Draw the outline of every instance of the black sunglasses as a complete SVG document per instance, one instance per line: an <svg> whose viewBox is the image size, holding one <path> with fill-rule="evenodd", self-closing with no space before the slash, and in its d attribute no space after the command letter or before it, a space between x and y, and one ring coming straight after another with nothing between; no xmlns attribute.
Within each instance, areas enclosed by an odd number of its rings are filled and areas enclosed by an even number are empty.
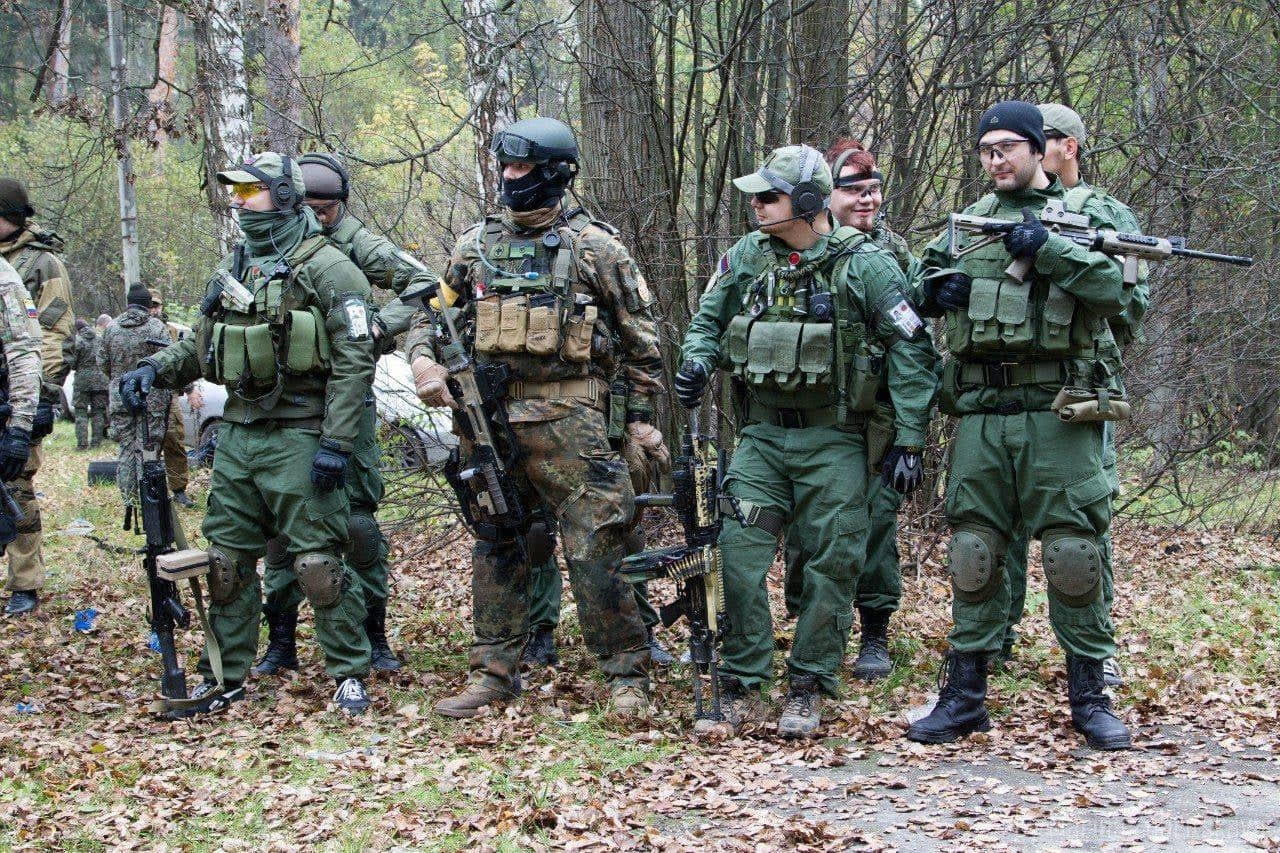
<svg viewBox="0 0 1280 853"><path fill-rule="evenodd" d="M755 200L762 204L771 204L777 202L781 196L778 190L768 190L766 191L752 193Z"/></svg>

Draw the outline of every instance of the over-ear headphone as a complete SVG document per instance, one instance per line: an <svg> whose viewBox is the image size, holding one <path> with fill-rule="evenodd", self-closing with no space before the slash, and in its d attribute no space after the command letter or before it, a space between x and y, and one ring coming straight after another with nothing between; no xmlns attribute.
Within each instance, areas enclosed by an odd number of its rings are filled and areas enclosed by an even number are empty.
<svg viewBox="0 0 1280 853"><path fill-rule="evenodd" d="M269 176L255 166L246 164L240 168L253 175L266 185L274 206L278 210L293 210L299 205L300 201L292 182L292 159L286 155L281 155L282 163L282 175L275 177Z"/></svg>
<svg viewBox="0 0 1280 853"><path fill-rule="evenodd" d="M772 169L761 168L758 173L776 189L789 195L792 202L793 218L811 218L826 209L828 202L827 195L813 179L813 175L822 162L822 155L815 149L805 145L805 160L801 169L800 181L792 185Z"/></svg>

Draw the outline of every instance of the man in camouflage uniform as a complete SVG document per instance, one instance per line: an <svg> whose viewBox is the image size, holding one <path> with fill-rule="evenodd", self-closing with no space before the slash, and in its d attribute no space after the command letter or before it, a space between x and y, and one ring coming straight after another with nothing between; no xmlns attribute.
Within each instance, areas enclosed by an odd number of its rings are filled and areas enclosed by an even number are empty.
<svg viewBox="0 0 1280 853"><path fill-rule="evenodd" d="M1043 166L1046 172L1057 176L1065 189L1070 203L1079 206L1092 199L1107 207L1119 228L1126 233L1140 233L1141 227L1131 209L1115 198L1083 181L1080 172L1080 158L1087 138L1084 124L1078 113L1063 104L1048 103L1039 105L1044 121L1046 144ZM1016 628L1024 613L1026 594L1028 537L1025 527L1011 540L1006 558L1007 577L1010 587L1010 607L1001 650L992 662L1009 660L1017 637ZM1122 350L1138 336L1142 319L1149 303L1149 286L1144 263L1130 301L1122 313L1108 319L1113 334ZM1109 532L1103 537L1102 560L1102 596L1109 613L1114 599L1113 549ZM1109 422L1104 422L1104 467L1111 482L1113 499L1120 495L1114 432ZM1104 681L1110 687L1120 686L1123 682L1115 657L1107 657L1103 665Z"/></svg>
<svg viewBox="0 0 1280 853"><path fill-rule="evenodd" d="M40 359L41 329L30 315L33 303L21 277L8 261L0 257L0 431L0 478L8 485L23 475L31 450L31 436L33 421L41 390L42 373ZM16 519L9 515L7 508L0 508L0 554L18 535ZM13 609L16 613L27 612L36 605L32 600L29 607ZM19 594L15 593L13 597L21 602Z"/></svg>
<svg viewBox="0 0 1280 853"><path fill-rule="evenodd" d="M1104 693L1102 662L1114 653L1113 627L1101 594L1104 539L1110 524L1112 483L1105 470L1103 420L1127 409L1110 404L1122 395L1120 352L1107 321L1129 305L1133 289L1116 260L1050 232L1037 216L1049 205L1069 196L1060 181L1043 170L1045 143L1043 117L1035 104L1006 100L983 114L975 135L980 159L996 190L964 210L968 214L1011 221L1001 238L958 257L952 253L969 245L971 236L952 246L945 233L925 248L923 309L946 316L948 354L940 396L941 410L959 418L947 481L946 510L953 532L948 551L953 593L951 645L945 681L931 714L911 725L906 737L925 743L945 743L990 727L985 705L988 656L999 652L1009 609L1009 588L1004 576L1007 545L1021 528L1042 541L1052 627L1067 656L1072 723L1095 749L1128 749L1131 737ZM1093 226L1114 228L1119 224L1109 207L1090 197L1079 210ZM1095 416L1063 420L1058 412L1068 388L1072 398L1096 400Z"/></svg>
<svg viewBox="0 0 1280 853"><path fill-rule="evenodd" d="M0 253L21 276L33 302L32 314L41 326L42 391L32 429L33 446L24 474L13 481L12 492L24 515L17 539L8 549L9 561L8 588L12 594L5 611L10 614L25 613L35 608L45 575L41 544L41 515L33 481L41 463L40 442L53 430L55 406L61 398L62 384L72 367L74 320L71 289L66 269L59 257L64 243L56 234L41 229L31 218L35 213L22 182L8 178L0 178Z"/></svg>
<svg viewBox="0 0 1280 853"><path fill-rule="evenodd" d="M138 485L142 463L142 422L126 405L119 388L119 380L136 367L138 362L157 351L156 343L169 340L165 324L150 311L153 296L143 285L135 284L128 291L126 308L104 332L98 351L98 366L109 382L109 409L112 432L119 444L117 480L125 506L136 505L138 501ZM152 440L158 440L166 430L168 395L154 394L149 397L146 428Z"/></svg>
<svg viewBox="0 0 1280 853"><path fill-rule="evenodd" d="M553 515L562 538L584 638L609 683L614 711L626 715L648 714L648 641L631 586L618 573L635 505L626 461L610 441L634 443L651 461L663 455L662 435L651 425L654 396L662 392L660 359L648 285L611 227L561 205L565 190L577 172L578 146L570 129L556 120L537 118L516 122L494 136L492 149L501 165L502 214L488 217L462 234L448 265L447 284L469 299L459 313L466 344L480 363L501 362L513 371L506 406L522 457L512 475L526 508ZM473 554L474 639L468 684L461 693L438 702L435 710L445 716L470 717L487 705L511 701L520 694L519 661L528 633L530 558L514 533L481 525ZM447 385L448 371L440 362L441 324L436 316L424 313L416 322L407 345L419 395L428 405L456 405Z"/></svg>
<svg viewBox="0 0 1280 853"><path fill-rule="evenodd" d="M201 712L221 711L243 696L243 683L256 656L262 600L256 565L272 537L285 536L299 554L293 570L314 611L317 638L326 655L326 670L338 685L332 701L343 713L362 714L371 704L364 685L369 666L369 646L361 626L365 610L358 584L340 557L348 534L348 500L342 482L357 442L365 395L374 375L366 280L355 265L324 237L314 214L302 204L305 188L300 169L289 157L267 151L216 176L229 187L244 238L210 281L194 334L147 358L121 381L121 391L131 409L140 410L152 384L178 389L200 377L227 386L228 395L203 531L210 544L210 622L222 653L224 683L215 682L206 654L199 666L205 680L192 691Z"/></svg>
<svg viewBox="0 0 1280 853"><path fill-rule="evenodd" d="M107 378L98 365L98 353L100 342L99 331L83 320L77 318L73 366L75 373L73 399L73 407L78 448L85 449L101 445L106 429L108 399Z"/></svg>
<svg viewBox="0 0 1280 853"><path fill-rule="evenodd" d="M868 462L866 431L881 383L887 381L895 413L895 444L886 454L882 477L903 494L920 485L927 414L935 390L932 343L906 297L907 281L892 257L856 228L837 225L827 209L833 184L831 170L820 152L805 145L776 148L757 172L733 180L748 195L760 229L739 240L720 261L684 339L674 390L684 407L698 407L712 371L719 365L730 374L741 430L728 473L719 546L723 554L726 619L721 668L723 707L729 724L736 727L761 713L760 688L773 677L774 640L766 582L781 533L806 548L794 640L787 663L789 689L777 727L783 737L816 737L820 730L823 695L837 695L839 670L852 621L852 603L866 551Z"/></svg>
<svg viewBox="0 0 1280 853"><path fill-rule="evenodd" d="M344 483L351 505L346 562L360 583L365 607L364 627L372 650L372 668L392 672L402 667L385 637L388 593L388 545L376 521L377 508L384 494L380 447L377 441L377 415L374 395L370 388L364 399L357 442ZM345 166L333 154L307 153L298 158L306 187L306 204L312 209L330 241L359 267L372 286L399 294L435 283L433 278L386 238L368 229L348 208L350 178ZM297 667L296 630L298 607L303 597L290 569L296 557L282 541L269 543L264 573L265 605L269 644L252 671L266 676ZM408 329L414 310L397 299L373 317L374 345L386 344Z"/></svg>
<svg viewBox="0 0 1280 853"><path fill-rule="evenodd" d="M185 447L185 429L178 400L178 394L170 395L170 402L161 449L162 457L165 465L167 485L171 492L173 503L187 509L195 508L196 504L186 493L190 478L190 464ZM157 288L150 288L150 314L164 325L166 337L173 342L178 342L187 331L182 326L167 319L162 292ZM189 406L197 410L201 403L201 395L193 382L180 391L188 397Z"/></svg>

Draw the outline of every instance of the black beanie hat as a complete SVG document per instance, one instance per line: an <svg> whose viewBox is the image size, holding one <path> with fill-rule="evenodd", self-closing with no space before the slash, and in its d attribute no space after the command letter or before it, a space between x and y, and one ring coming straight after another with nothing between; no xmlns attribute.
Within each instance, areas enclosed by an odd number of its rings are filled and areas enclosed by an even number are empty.
<svg viewBox="0 0 1280 853"><path fill-rule="evenodd" d="M143 284L138 283L131 286L127 293L127 304L131 306L138 306L146 309L150 308L152 301L152 296L150 291Z"/></svg>
<svg viewBox="0 0 1280 853"><path fill-rule="evenodd" d="M1012 100L997 103L983 114L977 126L976 136L979 141L987 132L998 129L1009 130L1028 140L1032 148L1042 154L1045 152L1046 142L1043 117L1038 107L1034 104L1023 101Z"/></svg>

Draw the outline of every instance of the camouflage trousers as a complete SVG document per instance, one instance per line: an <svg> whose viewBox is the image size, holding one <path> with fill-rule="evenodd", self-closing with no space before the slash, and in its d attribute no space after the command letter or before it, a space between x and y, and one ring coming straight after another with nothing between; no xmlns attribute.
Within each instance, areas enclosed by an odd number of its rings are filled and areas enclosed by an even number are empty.
<svg viewBox="0 0 1280 853"><path fill-rule="evenodd" d="M631 585L617 573L625 548L626 531L634 513L634 497L628 468L620 453L610 448L603 414L581 405L556 420L512 424L523 455L514 477L526 507L546 506L556 517L586 646L597 658L606 679L642 682L647 679L648 654L647 635ZM531 565L514 540L490 541L477 539L473 552L472 586L475 636L470 655L472 678L501 689L518 690L519 659L529 631Z"/></svg>
<svg viewBox="0 0 1280 853"><path fill-rule="evenodd" d="M30 456L22 474L7 484L24 515L24 521L18 525L18 537L7 546L8 566L7 589L11 591L32 591L41 589L46 579L41 546L42 529L39 498L35 495L34 478L42 463L41 442L32 445Z"/></svg>
<svg viewBox="0 0 1280 853"><path fill-rule="evenodd" d="M106 436L107 414L109 395L108 390L81 389L77 383L73 397L73 407L77 445L81 449L98 446Z"/></svg>

